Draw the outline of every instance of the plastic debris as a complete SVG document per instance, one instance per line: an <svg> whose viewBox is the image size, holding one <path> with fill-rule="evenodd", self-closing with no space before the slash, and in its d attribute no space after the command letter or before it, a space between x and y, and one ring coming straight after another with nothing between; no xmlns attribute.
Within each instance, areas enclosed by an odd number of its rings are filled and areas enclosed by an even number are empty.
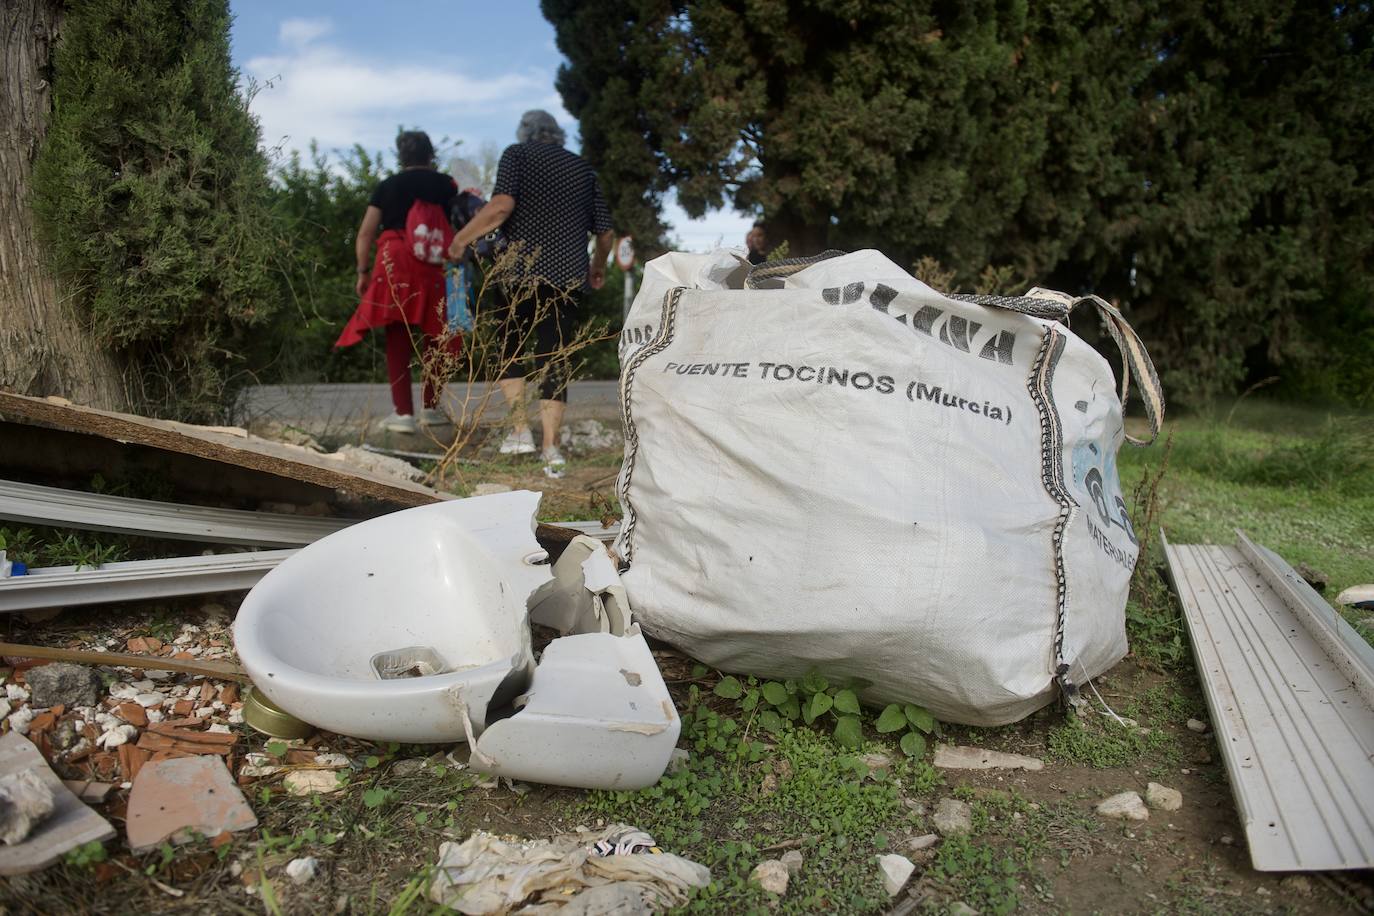
<svg viewBox="0 0 1374 916"><path fill-rule="evenodd" d="M539 905L542 912L567 907L583 913L599 912L631 913L683 904L690 889L705 887L711 879L708 867L667 852L647 852L596 854L598 843L609 843L613 849L630 841L630 848L655 849L652 839L633 827L617 824L595 832L584 832L535 841L509 840L478 830L462 843L443 843L429 894L431 900L472 916L518 911L524 904Z"/></svg>

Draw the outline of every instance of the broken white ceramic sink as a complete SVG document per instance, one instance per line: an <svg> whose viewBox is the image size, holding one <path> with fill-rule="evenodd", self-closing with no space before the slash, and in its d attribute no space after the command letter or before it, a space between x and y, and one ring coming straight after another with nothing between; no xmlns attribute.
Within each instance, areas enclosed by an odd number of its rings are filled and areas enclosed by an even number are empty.
<svg viewBox="0 0 1374 916"><path fill-rule="evenodd" d="M245 600L234 624L235 647L256 688L287 712L322 729L366 739L422 743L469 741L473 768L518 779L591 788L634 789L655 783L668 764L681 724L648 646L634 624L616 570L598 541L577 537L553 566L533 535L539 493L516 491L405 510L345 528L302 549L257 583ZM531 646L530 621L572 634L551 641L537 667Z"/></svg>

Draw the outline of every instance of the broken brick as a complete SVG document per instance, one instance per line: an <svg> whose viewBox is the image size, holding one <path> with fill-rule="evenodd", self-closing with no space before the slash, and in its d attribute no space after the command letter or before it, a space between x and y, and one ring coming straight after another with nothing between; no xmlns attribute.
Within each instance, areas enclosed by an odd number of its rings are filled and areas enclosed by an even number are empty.
<svg viewBox="0 0 1374 916"><path fill-rule="evenodd" d="M219 701L227 705L230 705L238 701L239 695L237 684L226 684L220 691L218 697Z"/></svg>
<svg viewBox="0 0 1374 916"><path fill-rule="evenodd" d="M188 699L182 699L175 702L173 706L173 714L179 717L189 716L194 711L195 705L193 701Z"/></svg>
<svg viewBox="0 0 1374 916"><path fill-rule="evenodd" d="M52 728L56 721L56 716L50 711L35 715L30 723L29 728L30 735L40 734Z"/></svg>
<svg viewBox="0 0 1374 916"><path fill-rule="evenodd" d="M115 711L118 716L128 723L138 727L145 727L149 721L145 710L141 705L135 702L126 702L119 705Z"/></svg>

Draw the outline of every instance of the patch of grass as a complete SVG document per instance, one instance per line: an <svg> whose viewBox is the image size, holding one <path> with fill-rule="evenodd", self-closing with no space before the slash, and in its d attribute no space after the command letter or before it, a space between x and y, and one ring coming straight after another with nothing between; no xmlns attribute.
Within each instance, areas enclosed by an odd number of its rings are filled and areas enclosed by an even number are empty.
<svg viewBox="0 0 1374 916"><path fill-rule="evenodd" d="M771 908L778 912L877 912L888 904L878 878L876 859L918 825L902 801L906 793L929 790L940 778L926 762L908 759L895 749L870 740L847 754L825 733L783 720L771 735L757 727L757 710L738 719L711 709L695 685L683 716L683 736L692 756L682 770L639 792L593 792L578 807L579 814L632 823L652 833L665 846L711 867L713 882L688 903L689 912L742 912ZM749 872L762 860L779 856L784 848L800 848L805 862L784 899L777 900L748 881ZM872 770L863 757L881 753L888 765Z"/></svg>
<svg viewBox="0 0 1374 916"><path fill-rule="evenodd" d="M1156 727L1150 728L1147 734L1140 734L1140 727L1125 727L1104 716L1094 716L1090 719L1079 716L1068 716L1063 723L1049 732L1046 739L1047 750L1052 758L1096 768L1128 768L1144 764L1171 765L1181 759L1181 750L1176 739L1166 731Z"/></svg>
<svg viewBox="0 0 1374 916"><path fill-rule="evenodd" d="M9 559L24 562L30 567L75 566L82 568L97 568L107 563L128 559L130 554L130 539L115 535L37 527L0 528L0 549L6 550Z"/></svg>
<svg viewBox="0 0 1374 916"><path fill-rule="evenodd" d="M1185 416L1168 420L1171 449L1123 449L1118 457L1124 490L1132 491L1167 460L1169 467L1158 487L1157 518L1173 544L1234 544L1236 527L1292 564L1307 563L1329 575L1328 599L1346 587L1374 579L1374 416L1359 413L1336 415L1246 398L1226 413ZM1175 598L1157 580L1155 568L1140 569L1127 616L1134 651L1143 659L1165 669L1191 667ZM1156 525L1137 525L1143 543L1157 540ZM1368 638L1374 637L1374 629L1347 611L1347 618ZM1157 549L1149 550L1149 566L1158 567L1165 561Z"/></svg>

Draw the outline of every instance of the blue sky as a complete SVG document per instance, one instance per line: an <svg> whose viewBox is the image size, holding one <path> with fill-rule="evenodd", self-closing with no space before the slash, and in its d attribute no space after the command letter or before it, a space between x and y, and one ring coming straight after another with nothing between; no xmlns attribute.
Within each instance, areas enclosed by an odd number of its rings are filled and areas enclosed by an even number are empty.
<svg viewBox="0 0 1374 916"><path fill-rule="evenodd" d="M360 143L370 150L390 151L398 125L423 128L436 140L458 141L460 153L497 152L511 141L521 112L541 107L553 113L570 134L570 147L577 148L576 123L563 108L553 82L562 57L555 46L553 28L543 19L536 0L361 3L356 0L232 0L234 64L259 87L251 106L262 122L264 144L270 148L306 150L313 138L327 152ZM691 222L673 203L665 213L682 248L699 251L719 243L741 246L751 220L727 210Z"/></svg>

